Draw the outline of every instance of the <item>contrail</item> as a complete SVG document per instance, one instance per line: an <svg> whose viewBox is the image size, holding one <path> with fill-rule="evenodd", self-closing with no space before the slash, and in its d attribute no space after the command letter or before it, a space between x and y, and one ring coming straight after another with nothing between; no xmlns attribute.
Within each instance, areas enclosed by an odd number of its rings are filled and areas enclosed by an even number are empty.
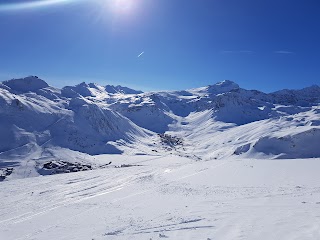
<svg viewBox="0 0 320 240"><path fill-rule="evenodd" d="M66 3L75 2L76 0L34 0L34 1L11 3L0 4L0 11L9 11L22 10L31 9L48 6L50 5Z"/></svg>
<svg viewBox="0 0 320 240"><path fill-rule="evenodd" d="M137 56L138 58L142 56L144 53L144 51L142 52Z"/></svg>

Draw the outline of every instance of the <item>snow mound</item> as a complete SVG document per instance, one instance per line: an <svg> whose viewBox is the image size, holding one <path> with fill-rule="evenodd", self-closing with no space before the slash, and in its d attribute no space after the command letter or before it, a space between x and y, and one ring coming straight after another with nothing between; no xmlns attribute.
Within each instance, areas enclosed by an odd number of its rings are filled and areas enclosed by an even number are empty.
<svg viewBox="0 0 320 240"><path fill-rule="evenodd" d="M8 87L12 90L19 92L25 93L31 91L35 91L44 88L49 87L49 85L44 81L36 76L29 76L29 77L17 79L7 80L9 81L3 81L2 84L7 86Z"/></svg>

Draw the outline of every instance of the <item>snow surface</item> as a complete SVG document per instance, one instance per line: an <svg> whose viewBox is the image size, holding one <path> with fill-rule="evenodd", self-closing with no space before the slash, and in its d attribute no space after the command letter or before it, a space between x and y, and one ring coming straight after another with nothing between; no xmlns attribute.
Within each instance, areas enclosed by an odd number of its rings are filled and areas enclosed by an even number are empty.
<svg viewBox="0 0 320 240"><path fill-rule="evenodd" d="M104 239L225 239L269 239L281 240L304 239L320 239L320 192L319 175L320 159L268 160L230 158L222 160L202 161L194 161L188 158L173 156L152 157L148 156L101 155L95 159L100 164L111 161L116 165L127 163L139 165L134 167L118 168L111 167L87 172L64 174L3 182L0 191L1 205L0 238L8 240L18 239L51 240L59 239L78 240L93 239L97 240Z"/></svg>
<svg viewBox="0 0 320 240"><path fill-rule="evenodd" d="M163 239L320 239L320 182L318 171L320 164L320 86L313 86L299 90L283 90L269 94L253 90L242 89L237 83L227 80L205 87L180 91L142 92L124 87L83 83L58 89L50 86L38 77L32 76L26 78L9 80L0 83L0 182L0 239ZM58 169L48 169L44 166L58 166ZM72 171L67 174L53 174Z"/></svg>

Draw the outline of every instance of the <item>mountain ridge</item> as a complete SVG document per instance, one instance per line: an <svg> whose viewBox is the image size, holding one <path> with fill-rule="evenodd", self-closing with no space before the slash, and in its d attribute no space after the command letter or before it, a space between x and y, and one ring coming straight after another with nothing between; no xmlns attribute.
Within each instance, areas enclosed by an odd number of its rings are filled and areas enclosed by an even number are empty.
<svg viewBox="0 0 320 240"><path fill-rule="evenodd" d="M184 90L170 90L150 91L144 92L140 90L136 90L125 86L117 85L110 85L108 84L104 86L96 83L90 82L91 83L82 82L73 86L63 86L60 90L66 87L86 87L95 88L99 89L101 87L105 88L108 93L107 88L113 89L109 93L137 94L141 93L154 92L182 92L187 91L202 90L206 88L209 89L215 89L220 87L219 91L226 92L242 88L235 82L231 80L222 80L222 81L202 87L191 88ZM56 89L60 89L50 85L42 79L37 76L30 75L26 77L20 78L14 78L9 80L5 80L0 82L0 88L9 88L17 84L19 88L25 87L33 83L37 82L37 86L33 85L34 89L32 90L37 90L43 88L50 87ZM300 92L304 90L319 91L320 86L316 84L312 84L311 86L308 86L301 89L289 89L287 88L274 91L269 93L264 94L274 94L282 92ZM264 93L263 91L259 90L252 89L247 91L254 91ZM122 89L127 89L133 93L126 92ZM25 92L29 91L29 89L24 89ZM224 91L220 90L224 88Z"/></svg>
<svg viewBox="0 0 320 240"><path fill-rule="evenodd" d="M32 76L27 78L4 81L0 85L0 164L7 166L17 165L17 169L27 167L35 175L42 173L37 170L45 161L67 159L74 162L91 159L98 154L125 154L132 155L141 154L156 155L173 154L186 156L192 159L221 159L232 156L268 158L297 158L320 157L320 153L314 142L320 141L320 86L313 86L298 90L282 90L272 93L265 93L255 90L245 90L229 79L209 86L178 91L143 92L119 86L106 87L91 83L82 83L60 89L52 87L38 77ZM27 177L17 171L16 172L16 177Z"/></svg>

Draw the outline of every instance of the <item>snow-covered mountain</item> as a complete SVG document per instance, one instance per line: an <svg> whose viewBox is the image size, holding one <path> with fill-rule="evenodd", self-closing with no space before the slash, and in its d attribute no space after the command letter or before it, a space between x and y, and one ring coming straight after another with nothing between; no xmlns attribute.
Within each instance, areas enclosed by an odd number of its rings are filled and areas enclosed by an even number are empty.
<svg viewBox="0 0 320 240"><path fill-rule="evenodd" d="M205 87L181 91L143 92L119 86L102 86L92 83L83 83L58 89L50 86L38 77L32 76L21 79L13 79L0 83L0 168L16 168L6 179L40 175L44 162L56 160L65 160L71 162L89 162L98 154L107 154L124 153L129 155L144 154L155 155L174 154L198 160L219 159L230 156L269 158L299 158L320 157L320 87L315 85L301 90L283 90L268 94L259 91L242 89L237 83L227 80Z"/></svg>
<svg viewBox="0 0 320 240"><path fill-rule="evenodd" d="M320 147L320 86L313 86L300 90L283 90L268 94L254 90L247 90L228 80L205 87L181 91L141 92L126 88L83 83L58 89L50 86L39 78L32 76L27 78L10 80L0 83L0 239L13 240L96 239L221 239L320 239L319 219L320 189L319 185Z"/></svg>
<svg viewBox="0 0 320 240"><path fill-rule="evenodd" d="M103 86L99 86L98 84L92 83L87 84L83 82L75 86L67 86L63 88L62 87L61 93L62 91L62 96L69 98L73 98L78 96L89 97L107 96L109 94L135 94L144 93L141 91L139 91L118 85L118 86L109 85Z"/></svg>

